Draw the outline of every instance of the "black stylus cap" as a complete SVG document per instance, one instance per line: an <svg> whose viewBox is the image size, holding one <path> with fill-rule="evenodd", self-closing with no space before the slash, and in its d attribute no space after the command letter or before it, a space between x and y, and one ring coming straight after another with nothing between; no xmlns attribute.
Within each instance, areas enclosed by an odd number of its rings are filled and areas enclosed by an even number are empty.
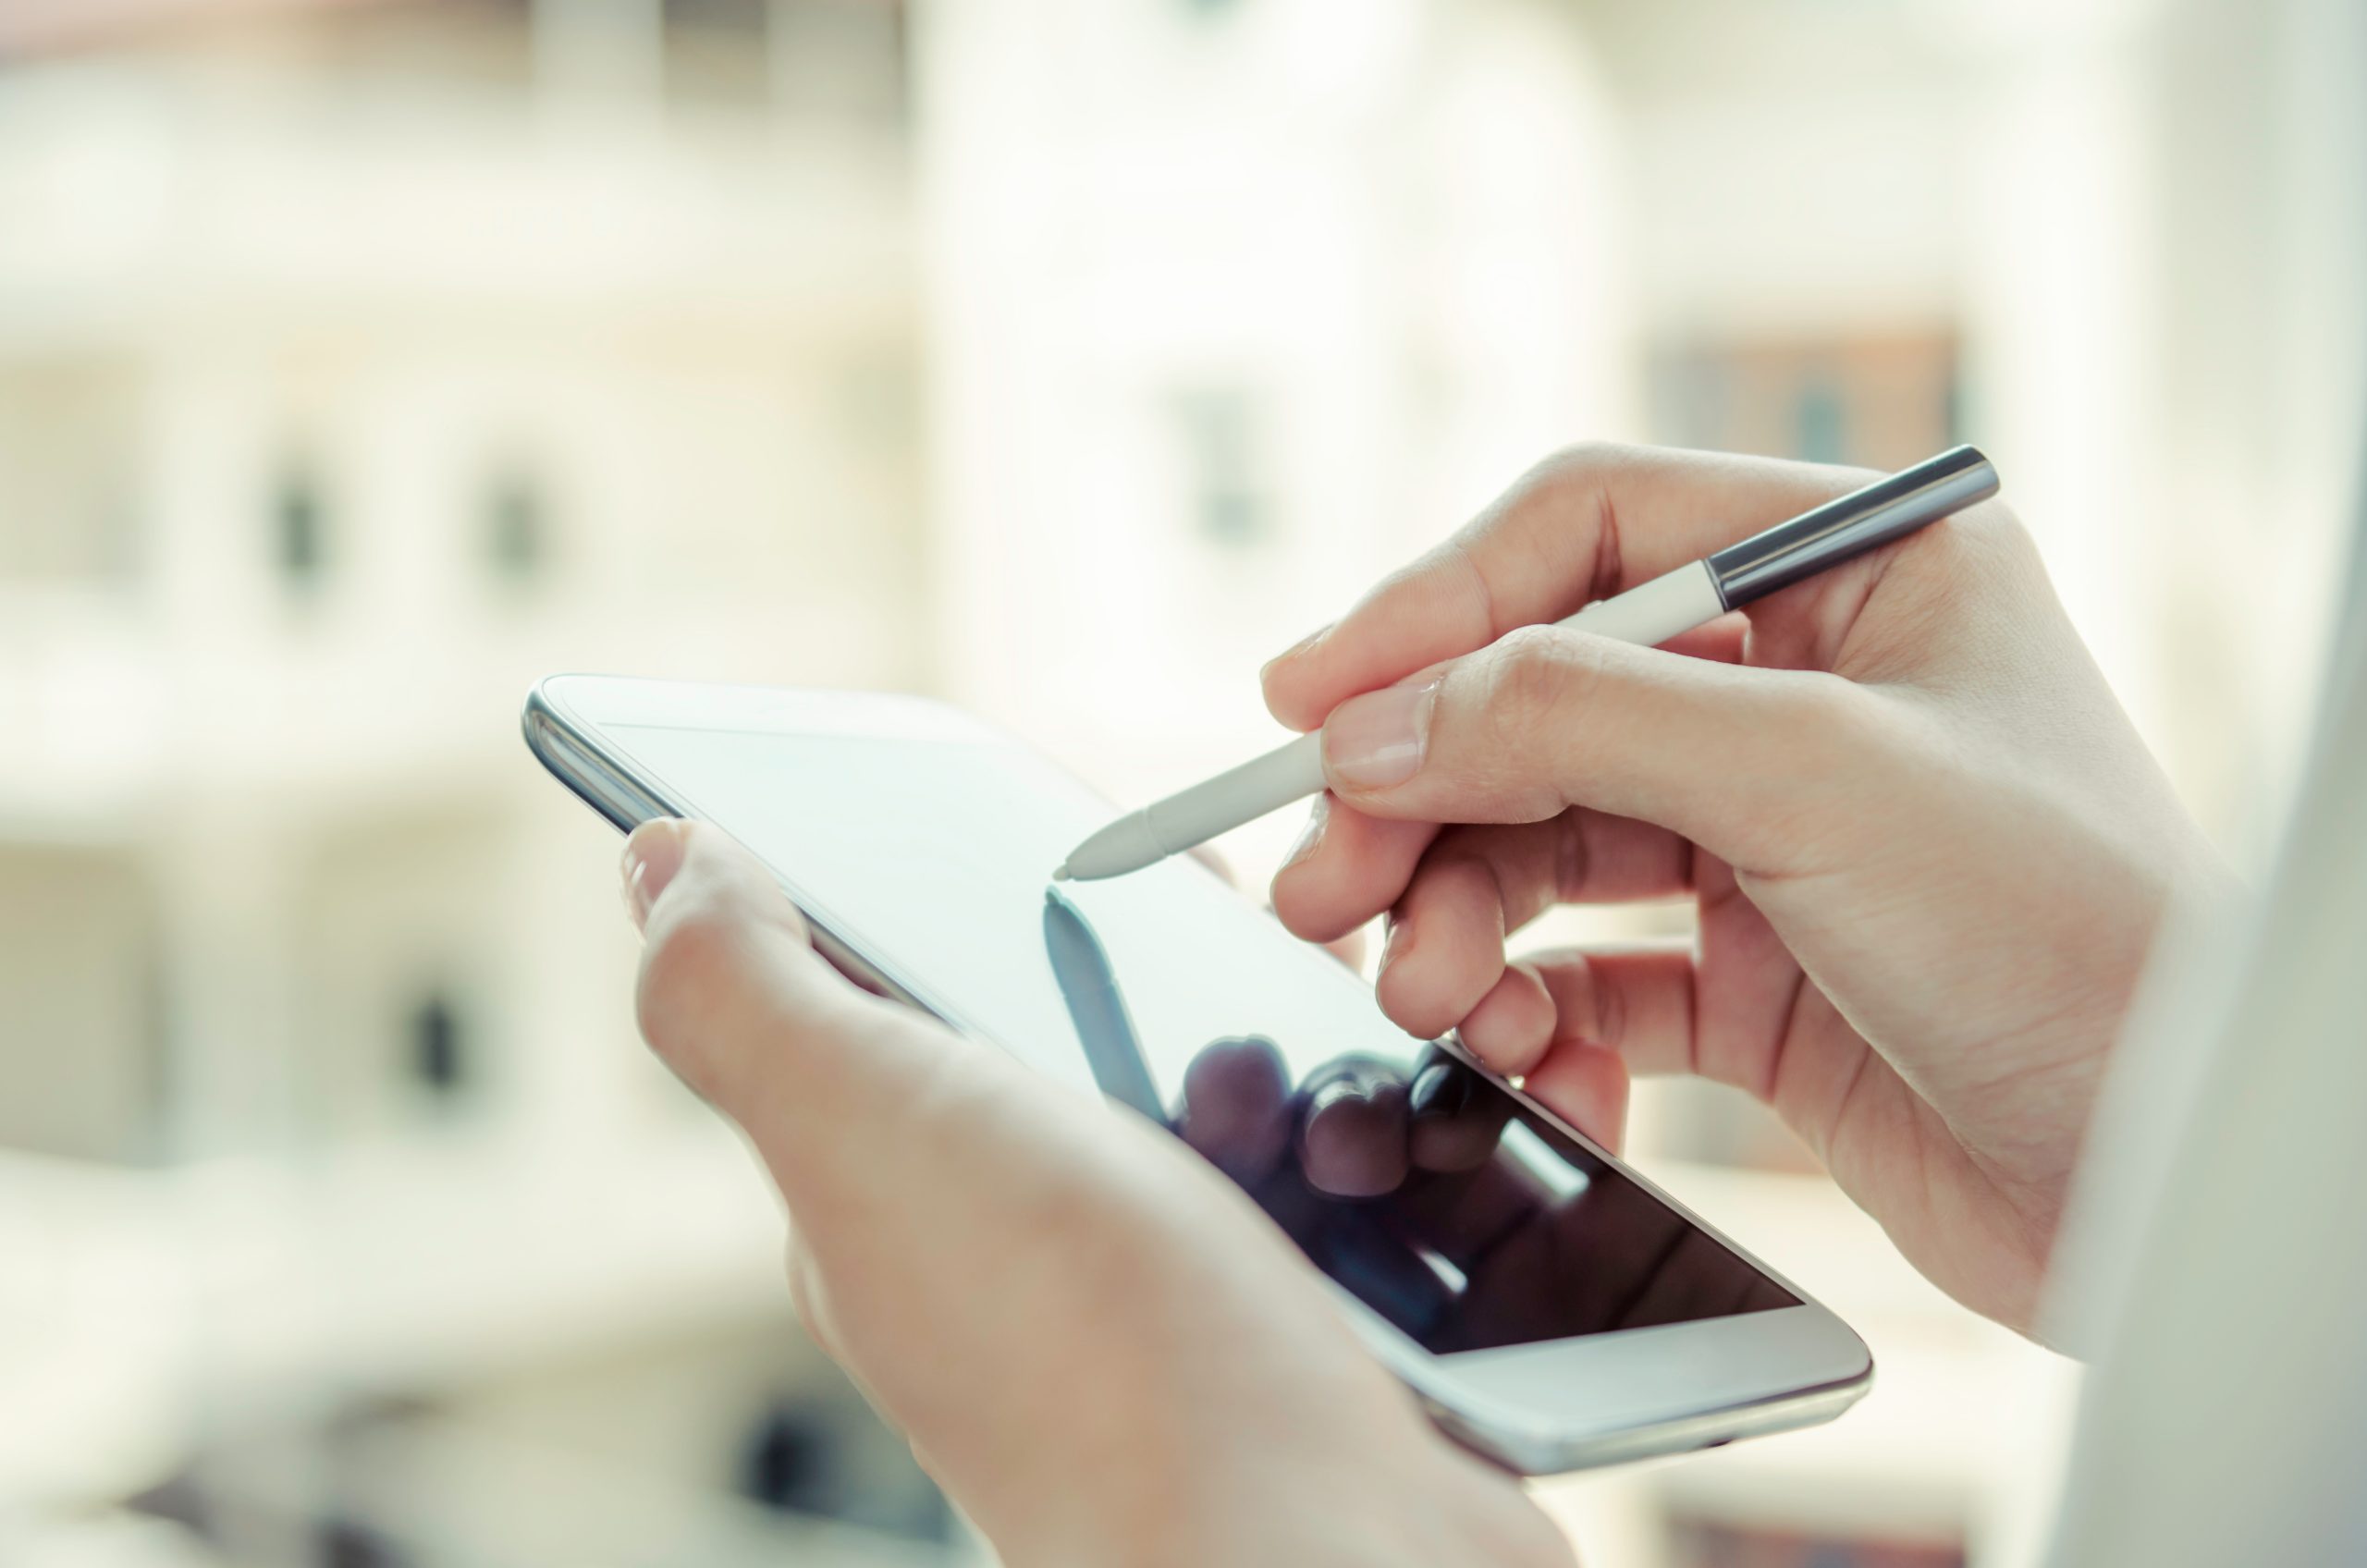
<svg viewBox="0 0 2367 1568"><path fill-rule="evenodd" d="M1997 493L2000 484L1994 468L1976 447L1964 445L1891 475L1710 556L1706 564L1730 608L1806 579L1846 558L1893 541Z"/></svg>

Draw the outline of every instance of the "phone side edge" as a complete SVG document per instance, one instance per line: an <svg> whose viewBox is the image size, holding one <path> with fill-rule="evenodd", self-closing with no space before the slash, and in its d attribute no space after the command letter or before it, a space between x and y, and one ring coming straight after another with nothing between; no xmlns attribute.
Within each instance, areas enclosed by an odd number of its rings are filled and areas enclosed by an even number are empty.
<svg viewBox="0 0 2367 1568"><path fill-rule="evenodd" d="M659 816L681 815L680 808L649 790L567 710L552 689L556 681L584 678L561 675L539 680L530 691L521 712L521 731L528 749L550 774L620 832L629 833L643 822Z"/></svg>
<svg viewBox="0 0 2367 1568"><path fill-rule="evenodd" d="M620 833L629 834L644 822L665 816L688 817L693 815L679 802L668 801L599 740L590 724L571 713L552 688L557 681L604 678L564 673L544 678L531 688L521 712L521 729L528 749L553 777ZM830 931L808 910L800 905L814 948L828 963L859 985L935 1016L943 1017Z"/></svg>
<svg viewBox="0 0 2367 1568"><path fill-rule="evenodd" d="M1778 1396L1649 1421L1613 1431L1575 1436L1527 1422L1502 1420L1494 1410L1477 1410L1441 1388L1415 1386L1414 1392L1433 1423L1457 1444L1515 1474L1526 1476L1551 1476L1718 1447L1733 1441L1805 1428L1834 1419L1862 1399L1873 1385L1874 1368L1870 1356L1858 1373L1837 1381L1809 1385Z"/></svg>

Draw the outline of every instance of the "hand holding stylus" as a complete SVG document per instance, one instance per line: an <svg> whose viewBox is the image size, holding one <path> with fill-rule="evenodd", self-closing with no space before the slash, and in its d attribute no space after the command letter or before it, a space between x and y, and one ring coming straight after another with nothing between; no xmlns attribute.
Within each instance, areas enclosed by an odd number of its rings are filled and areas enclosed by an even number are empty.
<svg viewBox="0 0 2367 1568"><path fill-rule="evenodd" d="M1564 629L1644 646L1662 645L1750 603L1845 564L1997 493L1998 478L1988 459L1971 447L1959 447L1896 473L1882 477L1745 537L1729 539L1696 558L1679 560L1613 592L1607 590L1557 623ZM1342 760L1328 738L1308 734L1119 818L1080 842L1054 873L1055 879L1099 880L1138 870L1325 788L1327 769ZM1363 767L1392 767L1400 757L1350 754L1347 759Z"/></svg>
<svg viewBox="0 0 2367 1568"><path fill-rule="evenodd" d="M1273 661L1263 679L1276 717L1320 731L1330 792L1273 888L1276 913L1301 937L1327 940L1386 913L1390 929L1377 984L1384 1010L1417 1037L1455 1030L1488 1062L1580 1116L1621 1096L1628 1072L1699 1072L1767 1099L1932 1279L1981 1311L2026 1327L2097 1077L2165 907L2214 875L2208 852L2063 617L2031 542L2002 503L1991 502L1759 602L1662 652L1540 624L1857 485L1863 476L1804 465L1667 451L1587 448L1538 469L1471 527L1377 587L1341 621ZM1506 958L1505 937L1554 903L1692 900L1699 930L1693 949Z"/></svg>

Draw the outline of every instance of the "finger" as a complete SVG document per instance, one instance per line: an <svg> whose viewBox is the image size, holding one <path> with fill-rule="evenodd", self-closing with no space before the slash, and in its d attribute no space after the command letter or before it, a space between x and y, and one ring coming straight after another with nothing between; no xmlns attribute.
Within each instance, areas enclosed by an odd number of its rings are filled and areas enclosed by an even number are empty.
<svg viewBox="0 0 2367 1568"><path fill-rule="evenodd" d="M1378 997L1388 1016L1419 1037L1431 1037L1459 1025L1468 1045L1498 1072L1515 1075L1526 1072L1544 1047L1552 1015L1534 980L1506 967L1504 943L1510 935L1555 904L1669 898L1689 891L1694 848L1674 833L1629 819L1575 810L1543 824L1449 828L1432 845L1393 905L1387 948L1376 980Z"/></svg>
<svg viewBox="0 0 2367 1568"><path fill-rule="evenodd" d="M1417 846L1429 839L1429 831L1417 822L1393 822L1381 826L1369 817L1343 827L1336 837L1330 833L1333 802L1331 793L1320 793L1306 815L1306 825L1273 876L1273 886L1280 889L1287 874L1329 840L1347 846L1345 852L1360 852L1392 864L1403 859L1389 851L1392 839ZM1298 894L1293 892L1293 905L1313 943L1323 943L1348 969L1364 969L1364 928L1371 916L1339 926ZM1283 911L1269 892L1266 910L1276 919L1283 919ZM1283 922L1284 931L1290 931L1290 922Z"/></svg>
<svg viewBox="0 0 2367 1568"><path fill-rule="evenodd" d="M1503 975L1506 929L1502 897L1483 861L1457 858L1429 866L1405 895L1405 916L1391 922L1375 983L1376 997L1385 1014L1417 1038L1435 1038L1465 1021Z"/></svg>
<svg viewBox="0 0 2367 1568"><path fill-rule="evenodd" d="M1592 1045L1574 1042L1551 1049L1523 1079L1524 1089L1604 1149L1615 1155L1622 1150L1631 1077L1626 1062L1616 1051Z"/></svg>
<svg viewBox="0 0 2367 1568"><path fill-rule="evenodd" d="M1340 802L1365 815L1429 822L1516 823L1543 821L1575 805L1655 824L1708 847L1736 866L1762 872L1807 869L1797 857L1817 846L1806 827L1835 826L1836 788L1895 727L1872 692L1829 674L1733 667L1634 647L1557 627L1529 627L1448 667L1430 685L1393 687L1350 699L1322 729L1324 770Z"/></svg>
<svg viewBox="0 0 2367 1568"><path fill-rule="evenodd" d="M1309 1184L1332 1195L1354 1198L1374 1197L1393 1191L1404 1182L1409 1170L1410 1115L1407 1082L1396 1065L1378 1058L1352 1056L1329 1063L1309 1077L1298 1140L1301 1169Z"/></svg>
<svg viewBox="0 0 2367 1568"><path fill-rule="evenodd" d="M1704 915L1704 950L1717 950L1718 986L1705 992L1694 955L1678 948L1646 948L1588 953L1563 951L1528 958L1554 1004L1554 1036L1547 1060L1575 1042L1617 1051L1633 1075L1694 1075L1743 1090L1795 1119L1838 1089L1831 1078L1850 1072L1856 1058L1785 1049L1785 1043L1803 1006L1829 1011L1831 1004L1803 981L1799 969L1761 918L1744 905L1747 918L1730 923L1717 911Z"/></svg>
<svg viewBox="0 0 2367 1568"><path fill-rule="evenodd" d="M1242 1185L1253 1185L1273 1173L1286 1151L1293 1128L1292 1091L1282 1052L1269 1040L1251 1037L1220 1040L1202 1049L1185 1069L1176 1129L1185 1143Z"/></svg>
<svg viewBox="0 0 2367 1568"><path fill-rule="evenodd" d="M1428 1037L1459 1025L1467 1044L1500 1072L1524 1072L1542 1047L1550 1013L1520 1007L1504 962L1503 940L1546 910L1559 904L1671 898L1689 891L1694 849L1673 832L1631 820L1576 810L1543 824L1452 827L1441 833L1401 890L1369 884L1361 890L1367 900L1393 895L1390 942L1376 984L1384 1011L1408 1031ZM1336 876L1343 880L1360 874L1340 867Z"/></svg>
<svg viewBox="0 0 2367 1568"><path fill-rule="evenodd" d="M1554 1014L1551 1053L1577 1047L1592 1047L1617 1054L1630 1074L1654 1075L1693 1072L1696 1066L1696 970L1691 953L1684 949L1650 947L1593 952L1564 950L1534 955L1523 962L1533 970L1550 998Z"/></svg>
<svg viewBox="0 0 2367 1568"><path fill-rule="evenodd" d="M1579 809L1539 824L1432 827L1363 816L1349 806L1333 806L1331 815L1343 830L1325 832L1277 881L1277 909L1293 929L1317 933L1361 926L1385 911L1405 920L1409 889L1436 865L1471 858L1485 862L1503 897L1505 929L1515 930L1544 910L1563 902L1611 903L1676 897L1690 891L1693 847L1667 828Z"/></svg>
<svg viewBox="0 0 2367 1568"><path fill-rule="evenodd" d="M916 1089L931 1082L961 1050L953 1036L905 1010L858 992L813 953L803 921L761 863L711 825L663 820L642 825L627 842L625 875L646 936L637 993L639 1024L653 1048L696 1090L756 1136L779 1177L882 1135Z"/></svg>
<svg viewBox="0 0 2367 1568"><path fill-rule="evenodd" d="M1517 1077L1534 1067L1551 1043L1555 1013L1551 998L1530 965L1503 962L1500 949L1495 962L1500 972L1479 1001L1462 1018L1455 1031L1464 1045L1494 1071L1508 1077Z"/></svg>
<svg viewBox="0 0 2367 1568"><path fill-rule="evenodd" d="M1625 591L1857 487L1870 476L1846 471L1754 458L1600 445L1578 448L1539 466L1472 523L1373 589L1343 619L1275 659L1261 675L1269 710L1293 729L1312 729L1346 699L1387 685L1432 663L1471 653L1520 626L1558 619L1593 601Z"/></svg>
<svg viewBox="0 0 2367 1568"><path fill-rule="evenodd" d="M1331 943L1364 925L1391 905L1438 830L1431 823L1373 817L1343 805L1328 793L1318 797L1300 842L1273 878L1271 896L1274 911L1288 930L1306 940ZM1384 886L1391 891L1376 900L1370 890Z"/></svg>

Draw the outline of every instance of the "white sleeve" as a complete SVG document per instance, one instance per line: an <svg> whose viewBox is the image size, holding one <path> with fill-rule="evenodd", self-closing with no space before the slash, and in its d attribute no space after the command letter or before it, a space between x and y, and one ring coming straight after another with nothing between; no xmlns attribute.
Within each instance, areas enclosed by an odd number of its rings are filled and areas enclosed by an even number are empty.
<svg viewBox="0 0 2367 1568"><path fill-rule="evenodd" d="M2367 1564L2367 618L2354 603L2349 649L2328 691L2319 739L2276 869L2247 929L2166 944L2114 1068L2061 1244L2053 1335L2093 1358L2052 1557L2063 1568Z"/></svg>

